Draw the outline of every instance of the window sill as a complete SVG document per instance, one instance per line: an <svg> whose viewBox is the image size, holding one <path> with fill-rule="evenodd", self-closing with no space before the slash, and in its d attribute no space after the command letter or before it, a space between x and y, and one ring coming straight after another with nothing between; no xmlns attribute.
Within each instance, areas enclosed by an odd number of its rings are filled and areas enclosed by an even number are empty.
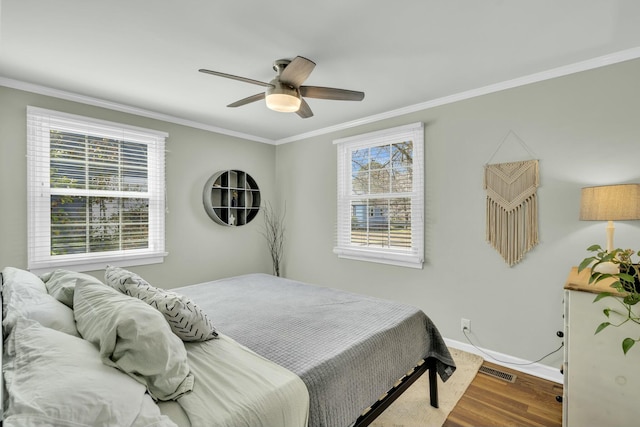
<svg viewBox="0 0 640 427"><path fill-rule="evenodd" d="M113 257L102 257L98 259L82 260L77 259L61 261L46 261L29 264L29 271L37 275L40 275L58 268L81 272L86 271L104 270L107 264L119 267L127 267L163 263L167 253L140 255L133 257L111 256Z"/></svg>
<svg viewBox="0 0 640 427"><path fill-rule="evenodd" d="M389 252L376 250L336 247L333 251L340 258L391 265L410 268L421 269L423 268L423 257L410 254Z"/></svg>

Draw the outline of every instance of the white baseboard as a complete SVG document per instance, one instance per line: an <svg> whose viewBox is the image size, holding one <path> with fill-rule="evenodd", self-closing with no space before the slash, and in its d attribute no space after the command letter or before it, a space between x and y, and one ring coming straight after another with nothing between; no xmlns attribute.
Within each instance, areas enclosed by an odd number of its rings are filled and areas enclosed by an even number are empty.
<svg viewBox="0 0 640 427"><path fill-rule="evenodd" d="M529 361L490 350L484 349L479 350L475 347L469 344L445 338L444 340L447 346L478 355L490 362L534 376L555 382L561 384L563 383L563 377L558 368L551 367L538 363L527 364ZM487 355L492 356L487 359ZM498 360L490 358L493 357Z"/></svg>

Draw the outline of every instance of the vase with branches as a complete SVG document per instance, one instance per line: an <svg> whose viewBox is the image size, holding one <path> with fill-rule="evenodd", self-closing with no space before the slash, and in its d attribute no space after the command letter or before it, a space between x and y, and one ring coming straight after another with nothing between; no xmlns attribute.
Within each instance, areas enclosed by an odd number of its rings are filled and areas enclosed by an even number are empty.
<svg viewBox="0 0 640 427"><path fill-rule="evenodd" d="M273 209L269 201L263 206L264 224L262 234L267 242L268 247L272 261L273 273L276 276L280 277L280 269L284 251L284 231L285 233L284 221L286 213L286 205L281 213Z"/></svg>

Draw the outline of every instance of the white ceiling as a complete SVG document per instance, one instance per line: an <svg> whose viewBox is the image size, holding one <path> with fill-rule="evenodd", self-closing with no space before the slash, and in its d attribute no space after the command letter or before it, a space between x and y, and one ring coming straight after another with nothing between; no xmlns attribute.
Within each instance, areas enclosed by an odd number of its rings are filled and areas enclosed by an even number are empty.
<svg viewBox="0 0 640 427"><path fill-rule="evenodd" d="M591 64L640 56L640 2L636 0L299 0L254 0L240 1L196 0L108 0L0 0L0 83L140 113L249 136L259 140L278 143L376 117L503 82L521 78L599 58ZM272 112L261 102L230 109L225 105L263 90L260 86L199 73L201 67L264 81L273 79L272 61L299 55L314 60L317 66L305 84L359 90L367 94L362 102L307 99L316 116L303 120L295 114Z"/></svg>

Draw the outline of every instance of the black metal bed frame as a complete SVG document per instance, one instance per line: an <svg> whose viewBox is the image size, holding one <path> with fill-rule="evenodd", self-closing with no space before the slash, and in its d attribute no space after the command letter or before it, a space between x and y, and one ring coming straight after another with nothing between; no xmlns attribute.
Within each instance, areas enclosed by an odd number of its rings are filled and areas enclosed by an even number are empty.
<svg viewBox="0 0 640 427"><path fill-rule="evenodd" d="M435 408L439 408L438 401L437 376L436 359L432 358L428 358L422 360L419 364L401 378L395 385L359 416L355 423L349 427L364 427L368 426L421 376L428 371L429 379L430 405Z"/></svg>

